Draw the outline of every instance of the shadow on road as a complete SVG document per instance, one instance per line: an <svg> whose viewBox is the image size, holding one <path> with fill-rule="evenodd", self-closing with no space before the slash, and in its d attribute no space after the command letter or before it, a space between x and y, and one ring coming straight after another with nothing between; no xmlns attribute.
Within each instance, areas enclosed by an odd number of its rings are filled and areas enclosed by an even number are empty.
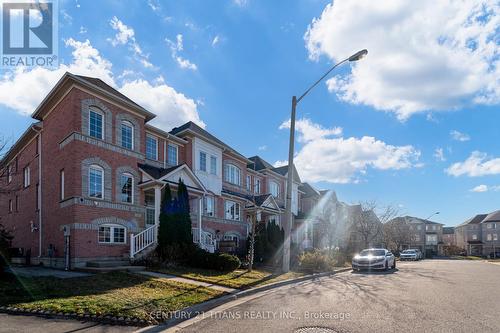
<svg viewBox="0 0 500 333"><path fill-rule="evenodd" d="M387 275L396 273L400 270L397 268L386 271L376 270L364 270L354 271L356 270L351 271L351 274L373 275Z"/></svg>

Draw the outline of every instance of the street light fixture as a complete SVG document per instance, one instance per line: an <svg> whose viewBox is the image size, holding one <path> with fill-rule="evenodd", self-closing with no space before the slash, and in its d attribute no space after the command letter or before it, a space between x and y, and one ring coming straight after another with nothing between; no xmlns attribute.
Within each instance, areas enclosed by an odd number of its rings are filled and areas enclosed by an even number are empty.
<svg viewBox="0 0 500 333"><path fill-rule="evenodd" d="M295 96L292 97L292 105L290 125L289 153L288 162L288 168L286 192L286 204L285 211L284 232L283 259L282 268L283 272L288 272L290 268L290 238L292 223L292 213L291 209L293 178L294 171L293 162L294 142L296 106L309 92L337 67L346 62L352 62L360 60L367 55L368 51L365 49L359 51L347 58L339 62L332 67L318 80L312 85L298 98Z"/></svg>
<svg viewBox="0 0 500 333"><path fill-rule="evenodd" d="M432 214L427 218L424 220L428 220L427 221L432 217L436 215L439 215L440 214L439 210L438 212L436 212Z"/></svg>

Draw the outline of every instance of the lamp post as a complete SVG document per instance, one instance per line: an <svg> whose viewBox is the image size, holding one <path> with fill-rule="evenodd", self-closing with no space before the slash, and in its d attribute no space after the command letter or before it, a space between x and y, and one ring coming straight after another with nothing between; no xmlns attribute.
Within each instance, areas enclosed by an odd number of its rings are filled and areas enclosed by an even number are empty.
<svg viewBox="0 0 500 333"><path fill-rule="evenodd" d="M424 220L428 220L427 221L432 217L436 215L439 215L440 214L439 210L438 212L436 212L432 214L427 218Z"/></svg>
<svg viewBox="0 0 500 333"><path fill-rule="evenodd" d="M290 268L290 238L292 223L292 212L291 208L292 200L292 191L294 170L293 163L294 146L295 126L296 107L299 102L318 84L337 67L346 62L353 62L361 59L367 55L368 51L364 49L339 62L332 67L318 80L312 85L298 98L295 96L292 97L292 106L290 122L289 156L288 157L288 169L286 191L286 199L284 231L283 260L282 268L283 272L288 272Z"/></svg>

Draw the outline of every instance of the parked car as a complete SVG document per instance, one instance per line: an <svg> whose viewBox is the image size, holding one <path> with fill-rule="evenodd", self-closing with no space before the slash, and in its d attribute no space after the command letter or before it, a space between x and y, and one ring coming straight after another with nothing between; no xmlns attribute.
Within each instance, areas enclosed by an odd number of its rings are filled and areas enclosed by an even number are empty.
<svg viewBox="0 0 500 333"><path fill-rule="evenodd" d="M489 258L493 259L494 258L500 258L500 251L496 251L494 252L490 252L489 257Z"/></svg>
<svg viewBox="0 0 500 333"><path fill-rule="evenodd" d="M364 269L371 270L381 270L396 269L396 262L395 257L388 249L374 248L370 249L363 249L360 253L353 257L352 262L352 269L356 271Z"/></svg>
<svg viewBox="0 0 500 333"><path fill-rule="evenodd" d="M416 250L412 249L408 249L406 250L405 250L400 253L400 257L399 257L401 261L409 260L416 261L421 259L421 254L419 254Z"/></svg>
<svg viewBox="0 0 500 333"><path fill-rule="evenodd" d="M419 249L415 249L415 252L416 250L419 256L419 260L425 259L424 258L423 254Z"/></svg>

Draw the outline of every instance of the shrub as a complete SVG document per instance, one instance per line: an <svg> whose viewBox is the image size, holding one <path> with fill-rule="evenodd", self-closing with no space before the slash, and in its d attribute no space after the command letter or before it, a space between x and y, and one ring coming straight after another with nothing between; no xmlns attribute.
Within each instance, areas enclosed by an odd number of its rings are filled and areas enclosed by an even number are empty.
<svg viewBox="0 0 500 333"><path fill-rule="evenodd" d="M327 254L320 251L314 250L314 251L302 253L299 257L299 270L309 273L316 273L320 272L331 271L335 264L334 260L327 255Z"/></svg>
<svg viewBox="0 0 500 333"><path fill-rule="evenodd" d="M13 237L12 236L0 223L0 276L4 275L3 274L4 267L8 264L10 255L9 251L10 243Z"/></svg>
<svg viewBox="0 0 500 333"><path fill-rule="evenodd" d="M188 260L187 264L193 267L200 268L216 270L221 271L232 271L236 269L240 266L241 263L237 256L226 254L219 254L211 253L197 247L190 256Z"/></svg>

